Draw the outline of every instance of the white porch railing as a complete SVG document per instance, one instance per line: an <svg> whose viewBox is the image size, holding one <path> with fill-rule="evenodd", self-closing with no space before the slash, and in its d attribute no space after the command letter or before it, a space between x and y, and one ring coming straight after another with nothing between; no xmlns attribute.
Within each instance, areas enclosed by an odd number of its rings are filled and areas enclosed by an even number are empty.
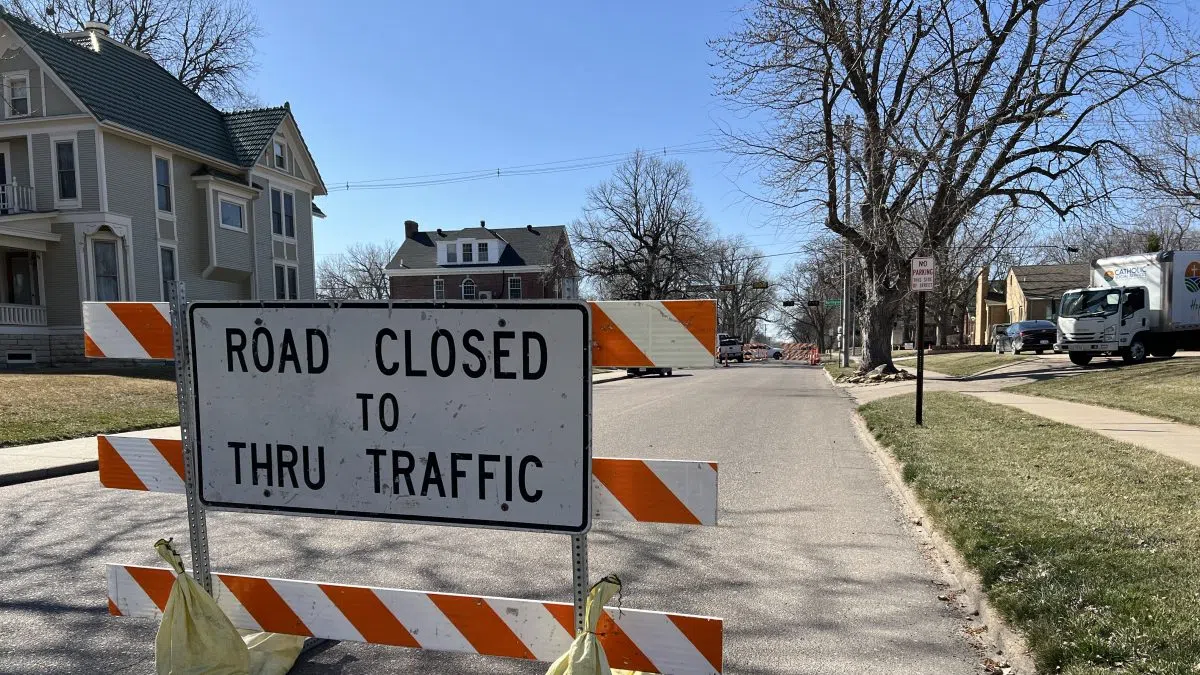
<svg viewBox="0 0 1200 675"><path fill-rule="evenodd" d="M34 191L33 187L14 184L0 184L0 214L31 212L36 211Z"/></svg>
<svg viewBox="0 0 1200 675"><path fill-rule="evenodd" d="M46 326L46 312L44 306L16 304L0 304L0 325L37 326Z"/></svg>

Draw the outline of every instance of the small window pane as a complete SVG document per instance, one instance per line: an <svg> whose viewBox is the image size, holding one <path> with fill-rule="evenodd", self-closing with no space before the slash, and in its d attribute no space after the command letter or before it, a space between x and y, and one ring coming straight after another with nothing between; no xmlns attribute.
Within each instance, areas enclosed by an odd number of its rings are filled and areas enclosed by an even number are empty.
<svg viewBox="0 0 1200 675"><path fill-rule="evenodd" d="M298 299L297 268L289 266L287 269L288 291L288 299Z"/></svg>
<svg viewBox="0 0 1200 675"><path fill-rule="evenodd" d="M170 282L176 281L175 258L175 252L173 248L160 248L160 265L163 288L163 301L166 302L170 300Z"/></svg>
<svg viewBox="0 0 1200 675"><path fill-rule="evenodd" d="M243 209L241 205L222 200L220 203L220 210L221 224L227 227L238 229L244 229L243 213Z"/></svg>
<svg viewBox="0 0 1200 675"><path fill-rule="evenodd" d="M457 246L453 245L447 245L446 248L446 259L447 263L457 263Z"/></svg>
<svg viewBox="0 0 1200 675"><path fill-rule="evenodd" d="M117 243L112 241L93 241L93 253L96 301L119 301L119 276L117 258Z"/></svg>
<svg viewBox="0 0 1200 675"><path fill-rule="evenodd" d="M271 196L272 230L274 234L283 235L281 197L281 192L272 188Z"/></svg>
<svg viewBox="0 0 1200 675"><path fill-rule="evenodd" d="M15 116L23 116L29 114L28 88L28 81L24 78L14 78L9 81L9 93L10 115Z"/></svg>
<svg viewBox="0 0 1200 675"><path fill-rule="evenodd" d="M461 287L462 293L462 298L466 300L473 300L476 296L476 286L474 282L468 279L463 282Z"/></svg>
<svg viewBox="0 0 1200 675"><path fill-rule="evenodd" d="M283 197L284 237L295 238L294 215L294 207L293 194L284 192Z"/></svg>
<svg viewBox="0 0 1200 675"><path fill-rule="evenodd" d="M509 282L509 299L521 299L522 295L522 286L520 277L510 277Z"/></svg>
<svg viewBox="0 0 1200 675"><path fill-rule="evenodd" d="M275 286L275 297L279 300L286 299L287 295L284 266L280 265L276 265L274 268Z"/></svg>
<svg viewBox="0 0 1200 675"><path fill-rule="evenodd" d="M488 262L488 244L485 242L481 242L477 244L478 258L478 262Z"/></svg>
<svg viewBox="0 0 1200 675"><path fill-rule="evenodd" d="M434 300L441 300L445 298L445 281L442 279L434 279Z"/></svg>
<svg viewBox="0 0 1200 675"><path fill-rule="evenodd" d="M284 144L279 142L274 142L273 146L274 160L274 167L282 169L286 169L286 153Z"/></svg>
<svg viewBox="0 0 1200 675"><path fill-rule="evenodd" d="M59 199L64 200L72 200L77 198L76 174L75 170L74 147L73 141L60 141L55 143L55 148L57 164Z"/></svg>
<svg viewBox="0 0 1200 675"><path fill-rule="evenodd" d="M473 262L473 252L471 244L462 244L462 263L468 263Z"/></svg>
<svg viewBox="0 0 1200 675"><path fill-rule="evenodd" d="M170 162L167 158L155 157L156 181L157 207L161 211L168 212L172 211L170 181Z"/></svg>

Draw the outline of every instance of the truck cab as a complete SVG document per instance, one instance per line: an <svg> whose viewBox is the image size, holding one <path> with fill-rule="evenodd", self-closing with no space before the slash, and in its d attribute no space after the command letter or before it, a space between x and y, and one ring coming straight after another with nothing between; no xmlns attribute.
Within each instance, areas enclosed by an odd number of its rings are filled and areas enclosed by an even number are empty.
<svg viewBox="0 0 1200 675"><path fill-rule="evenodd" d="M1084 366L1096 356L1121 356L1126 363L1140 363L1152 352L1155 356L1171 356L1175 351L1159 345L1152 331L1157 328L1147 302L1148 288L1141 286L1119 286L1075 289L1066 292L1062 297L1058 321L1058 349L1068 353L1073 363Z"/></svg>

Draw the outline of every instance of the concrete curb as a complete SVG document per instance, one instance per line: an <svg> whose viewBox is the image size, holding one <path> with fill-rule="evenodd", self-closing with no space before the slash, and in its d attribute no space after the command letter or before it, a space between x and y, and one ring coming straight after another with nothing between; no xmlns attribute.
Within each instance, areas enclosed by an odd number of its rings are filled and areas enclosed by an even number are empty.
<svg viewBox="0 0 1200 675"><path fill-rule="evenodd" d="M990 605L978 575L969 568L952 543L933 527L933 522L903 477L903 468L897 459L874 436L857 410L852 417L855 430L887 476L890 488L900 501L906 517L917 537L930 545L938 555L936 561L959 585L958 599L964 601L965 609L970 613L979 616L980 622L987 630L977 635L995 660L1009 663L1013 675L1036 675L1037 670L1024 637L1009 626Z"/></svg>
<svg viewBox="0 0 1200 675"><path fill-rule="evenodd" d="M619 381L627 379L631 379L633 376L627 374L617 377L608 378L598 381L593 380L592 385L594 386L606 383L611 382Z"/></svg>
<svg viewBox="0 0 1200 675"><path fill-rule="evenodd" d="M98 471L98 460L86 461L26 471L0 474L0 487L77 474Z"/></svg>

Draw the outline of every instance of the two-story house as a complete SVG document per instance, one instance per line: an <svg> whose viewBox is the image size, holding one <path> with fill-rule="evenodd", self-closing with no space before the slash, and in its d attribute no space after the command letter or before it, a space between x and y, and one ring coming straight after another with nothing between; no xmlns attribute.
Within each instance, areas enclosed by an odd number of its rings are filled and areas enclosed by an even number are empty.
<svg viewBox="0 0 1200 675"><path fill-rule="evenodd" d="M0 14L0 273L0 364L61 364L82 360L81 301L164 301L169 281L183 281L189 300L307 298L315 296L312 216L322 216L311 198L327 193L289 106L230 112L217 110L144 54L111 39L105 25L92 23L79 33L54 35L8 14Z"/></svg>
<svg viewBox="0 0 1200 675"><path fill-rule="evenodd" d="M528 226L516 228L489 228L482 220L479 227L454 230L419 231L419 224L408 219L405 224L405 239L388 265L386 272L390 279L390 297L396 299L457 300L543 299L552 298L572 299L578 297L578 272L566 230L563 226Z"/></svg>

